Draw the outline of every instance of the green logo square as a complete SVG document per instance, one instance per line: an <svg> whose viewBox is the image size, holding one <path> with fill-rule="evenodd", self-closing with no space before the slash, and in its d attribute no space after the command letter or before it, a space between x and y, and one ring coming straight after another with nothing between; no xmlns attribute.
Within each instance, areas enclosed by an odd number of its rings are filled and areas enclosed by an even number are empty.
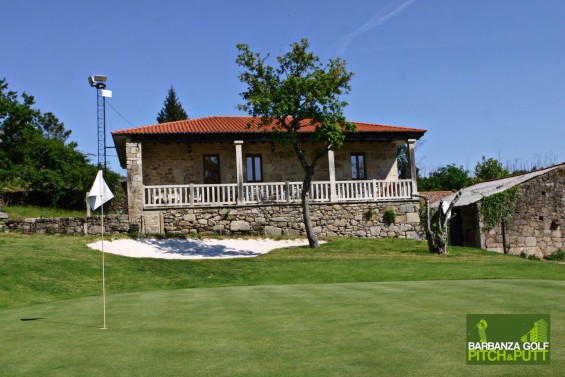
<svg viewBox="0 0 565 377"><path fill-rule="evenodd" d="M466 340L466 363L472 365L548 365L550 361L550 314L468 314L466 324L467 335Z"/></svg>

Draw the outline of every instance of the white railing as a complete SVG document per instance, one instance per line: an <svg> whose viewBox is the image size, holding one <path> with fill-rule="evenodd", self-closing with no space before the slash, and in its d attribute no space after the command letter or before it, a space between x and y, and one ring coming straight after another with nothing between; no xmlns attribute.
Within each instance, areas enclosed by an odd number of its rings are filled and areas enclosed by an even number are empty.
<svg viewBox="0 0 565 377"><path fill-rule="evenodd" d="M366 181L336 181L336 188L338 200L339 201L372 200L384 200L407 199L412 197L412 180L408 179L403 180L391 181L374 180Z"/></svg>
<svg viewBox="0 0 565 377"><path fill-rule="evenodd" d="M242 200L238 202L238 188L236 183L224 184L202 184L145 186L144 195L144 203L146 207L206 206L223 205L252 204L284 203L301 202L302 182L271 182L269 183L243 183ZM412 181L408 180L388 181L375 180L335 181L335 187L337 202L408 199L412 197ZM308 197L311 202L331 202L331 183L327 181L312 182Z"/></svg>
<svg viewBox="0 0 565 377"><path fill-rule="evenodd" d="M175 206L184 206L215 205L236 204L237 200L237 184L192 184L188 185L183 185L175 186L169 185L149 186L145 186L144 195L145 195L144 202L146 207Z"/></svg>

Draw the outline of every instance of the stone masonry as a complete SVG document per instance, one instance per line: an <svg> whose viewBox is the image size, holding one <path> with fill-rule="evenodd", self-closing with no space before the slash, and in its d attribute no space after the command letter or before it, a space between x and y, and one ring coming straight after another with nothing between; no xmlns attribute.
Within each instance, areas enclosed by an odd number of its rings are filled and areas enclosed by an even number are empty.
<svg viewBox="0 0 565 377"><path fill-rule="evenodd" d="M145 185L203 184L203 154L219 154L221 168L220 173L222 183L236 183L236 159L234 143L192 143L189 150L186 143L143 143L143 181ZM350 157L351 153L364 152L366 159L366 169L367 179L388 180L398 179L396 160L396 145L389 142L369 142L365 143L347 143L339 150L335 152L335 168L337 180L351 180L351 166ZM245 159L246 155L261 155L263 159L263 182L303 181L304 172L291 147L267 142L242 143L243 161L243 176L247 177ZM132 166L141 166L141 156L137 156L141 147L135 148L133 143L127 146L127 162ZM314 180L329 180L328 158L323 158L318 164Z"/></svg>
<svg viewBox="0 0 565 377"><path fill-rule="evenodd" d="M102 230L100 216L87 217L89 218L81 217L57 218L32 218L8 220L4 222L0 222L0 231L17 231L24 234L75 235L79 236L101 234ZM127 215L109 215L104 217L104 232L108 234L127 233L131 227Z"/></svg>
<svg viewBox="0 0 565 377"><path fill-rule="evenodd" d="M274 236L280 235L295 236L305 236L301 207L298 203L288 205L271 205L236 207L212 207L177 209L145 210L142 227L145 233L219 235L238 235L242 234ZM384 238L389 237L420 239L419 232L420 228L418 211L419 205L417 201L397 201L393 202L323 204L310 204L311 219L314 230L319 236L343 236ZM394 224L383 224L383 214L387 208L395 209L396 219Z"/></svg>
<svg viewBox="0 0 565 377"><path fill-rule="evenodd" d="M559 250L565 250L565 240L563 228L565 224L565 165L557 169L526 182L520 186L520 194L515 206L515 209L506 222L506 240L511 254L520 254L535 255L540 258ZM485 234L485 249L502 252L503 248L503 241L501 225Z"/></svg>

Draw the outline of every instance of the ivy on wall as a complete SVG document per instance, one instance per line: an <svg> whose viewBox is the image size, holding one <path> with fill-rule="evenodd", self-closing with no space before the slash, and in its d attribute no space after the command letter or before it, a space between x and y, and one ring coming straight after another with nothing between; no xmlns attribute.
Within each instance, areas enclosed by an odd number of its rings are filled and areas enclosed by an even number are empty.
<svg viewBox="0 0 565 377"><path fill-rule="evenodd" d="M506 219L513 210L514 209L514 205L519 196L519 185L506 190L481 199L481 210L483 217L485 229L488 231L494 228L502 219Z"/></svg>

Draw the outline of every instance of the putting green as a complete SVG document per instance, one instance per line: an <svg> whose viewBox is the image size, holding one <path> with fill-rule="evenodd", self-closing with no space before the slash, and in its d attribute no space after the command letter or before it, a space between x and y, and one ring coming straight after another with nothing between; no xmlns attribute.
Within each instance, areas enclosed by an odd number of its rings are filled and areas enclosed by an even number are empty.
<svg viewBox="0 0 565 377"><path fill-rule="evenodd" d="M100 297L78 299L0 311L0 375L5 376L325 376L482 376L506 374L519 375L559 375L565 368L565 281L515 280L472 280L468 281L437 281L291 285L190 289L111 295L107 297L107 330L102 330L102 302ZM465 315L475 313L549 313L551 317L552 354L550 366L466 366L465 361Z"/></svg>

